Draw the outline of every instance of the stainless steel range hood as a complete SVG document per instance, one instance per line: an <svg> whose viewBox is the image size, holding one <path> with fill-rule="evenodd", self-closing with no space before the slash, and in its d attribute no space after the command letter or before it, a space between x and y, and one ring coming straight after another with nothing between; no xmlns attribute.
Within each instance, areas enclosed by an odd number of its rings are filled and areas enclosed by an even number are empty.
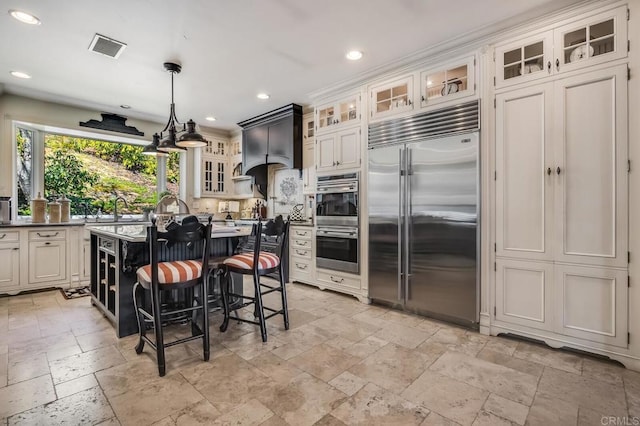
<svg viewBox="0 0 640 426"><path fill-rule="evenodd" d="M268 181L268 164L281 164L288 168L302 169L302 106L295 104L291 104L239 123L237 124L242 127L242 154L243 174L253 176L258 191L266 198Z"/></svg>

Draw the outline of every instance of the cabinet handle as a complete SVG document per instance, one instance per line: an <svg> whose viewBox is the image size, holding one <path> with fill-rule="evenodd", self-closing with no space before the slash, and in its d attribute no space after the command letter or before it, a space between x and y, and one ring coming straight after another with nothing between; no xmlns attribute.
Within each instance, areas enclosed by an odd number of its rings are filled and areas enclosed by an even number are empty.
<svg viewBox="0 0 640 426"><path fill-rule="evenodd" d="M16 247L12 249L15 251L18 251L19 249L20 248Z"/></svg>
<svg viewBox="0 0 640 426"><path fill-rule="evenodd" d="M421 97L421 101L424 102L425 101L425 97L423 94Z"/></svg>
<svg viewBox="0 0 640 426"><path fill-rule="evenodd" d="M338 161L337 160L335 164L336 166L341 164L340 163L339 161Z"/></svg>
<svg viewBox="0 0 640 426"><path fill-rule="evenodd" d="M548 167L547 170L547 175L551 175L552 172L550 167Z"/></svg>
<svg viewBox="0 0 640 426"><path fill-rule="evenodd" d="M307 244L307 242L305 241L297 241L297 244L302 246L306 246Z"/></svg>
<svg viewBox="0 0 640 426"><path fill-rule="evenodd" d="M48 242L45 242L45 245L49 245L52 243Z"/></svg>
<svg viewBox="0 0 640 426"><path fill-rule="evenodd" d="M548 72L549 74L551 73L551 69L552 65L551 66L551 61L548 61L547 68L548 68Z"/></svg>
<svg viewBox="0 0 640 426"><path fill-rule="evenodd" d="M0 240L1 239L5 238L7 234L2 234L2 236L0 236Z"/></svg>
<svg viewBox="0 0 640 426"><path fill-rule="evenodd" d="M332 165L335 166L336 164L335 160Z"/></svg>
<svg viewBox="0 0 640 426"><path fill-rule="evenodd" d="M407 105L410 105L408 106L412 105L412 101L410 99L407 101Z"/></svg>
<svg viewBox="0 0 640 426"><path fill-rule="evenodd" d="M559 174L560 176L561 171L560 167L557 167L556 171L558 176Z"/></svg>
<svg viewBox="0 0 640 426"><path fill-rule="evenodd" d="M560 64L559 59L556 59L555 65L556 63L556 68L559 72L559 68Z"/></svg>
<svg viewBox="0 0 640 426"><path fill-rule="evenodd" d="M55 234L42 234L39 232L37 232L37 235L42 238L49 238L57 236L59 233L60 232L55 232Z"/></svg>
<svg viewBox="0 0 640 426"><path fill-rule="evenodd" d="M306 269L307 267L307 265L306 264L302 264L296 263L296 267L300 269Z"/></svg>
<svg viewBox="0 0 640 426"><path fill-rule="evenodd" d="M331 281L337 283L343 283L345 279L341 278L339 280L334 278L333 276L330 276Z"/></svg>
<svg viewBox="0 0 640 426"><path fill-rule="evenodd" d="M305 236L307 235L307 231L303 232L298 231L296 232L298 236Z"/></svg>
<svg viewBox="0 0 640 426"><path fill-rule="evenodd" d="M305 251L296 250L296 252L298 255L302 255L303 256L307 254L307 253L306 249Z"/></svg>

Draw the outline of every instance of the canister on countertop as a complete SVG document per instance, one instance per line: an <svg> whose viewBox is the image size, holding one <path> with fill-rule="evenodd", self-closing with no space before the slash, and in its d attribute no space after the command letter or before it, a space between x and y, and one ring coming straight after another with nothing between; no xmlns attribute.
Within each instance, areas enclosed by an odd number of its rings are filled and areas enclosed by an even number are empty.
<svg viewBox="0 0 640 426"><path fill-rule="evenodd" d="M40 192L38 192L37 197L32 199L31 201L32 219L32 223L45 223L46 221L45 212L46 214L46 200L42 197Z"/></svg>
<svg viewBox="0 0 640 426"><path fill-rule="evenodd" d="M53 202L48 203L49 213L49 223L60 223L61 217L61 204L55 201Z"/></svg>
<svg viewBox="0 0 640 426"><path fill-rule="evenodd" d="M65 194L56 201L61 205L61 210L60 221L63 222L69 222L70 220L70 199L67 198Z"/></svg>

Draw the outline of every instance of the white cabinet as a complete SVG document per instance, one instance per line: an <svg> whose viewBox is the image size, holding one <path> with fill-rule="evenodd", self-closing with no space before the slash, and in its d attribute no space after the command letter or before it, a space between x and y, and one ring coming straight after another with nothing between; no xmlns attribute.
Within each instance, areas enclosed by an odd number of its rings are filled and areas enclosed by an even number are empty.
<svg viewBox="0 0 640 426"><path fill-rule="evenodd" d="M315 155L316 161L316 171L337 170L355 168L359 168L361 160L360 155L360 128L357 127L337 132L325 134L316 136L316 151Z"/></svg>
<svg viewBox="0 0 640 426"><path fill-rule="evenodd" d="M303 144L314 143L315 139L315 128L314 113L308 113L303 116Z"/></svg>
<svg viewBox="0 0 640 426"><path fill-rule="evenodd" d="M444 102L453 101L457 101L462 98L475 95L475 56L470 57L442 65L436 68L423 71L420 74L420 97L421 107L427 107Z"/></svg>
<svg viewBox="0 0 640 426"><path fill-rule="evenodd" d="M313 283L315 279L314 228L307 226L291 226L289 234L289 251L290 261L289 259L290 268L289 277L290 281L297 281L307 283Z"/></svg>
<svg viewBox="0 0 640 426"><path fill-rule="evenodd" d="M361 118L360 104L361 98L361 94L353 94L334 102L330 102L319 106L315 108L315 128L318 134L325 131L331 131L349 125L359 123Z"/></svg>
<svg viewBox="0 0 640 426"><path fill-rule="evenodd" d="M0 289L9 289L20 285L20 246L19 231L0 231Z"/></svg>
<svg viewBox="0 0 640 426"><path fill-rule="evenodd" d="M221 195L226 195L228 192L228 175L230 176L228 152L228 145L226 141L215 139L208 142L208 145L202 148L201 157L201 177L202 181L201 186L201 197L209 197Z"/></svg>
<svg viewBox="0 0 640 426"><path fill-rule="evenodd" d="M495 51L496 73L496 84L498 88L512 84L520 83L617 59L627 57L627 6L620 6L576 19L549 30L497 45Z"/></svg>
<svg viewBox="0 0 640 426"><path fill-rule="evenodd" d="M369 90L370 104L369 109L371 119L381 118L396 114L413 110L413 75L402 78L374 86Z"/></svg>
<svg viewBox="0 0 640 426"><path fill-rule="evenodd" d="M303 146L303 194L307 195L311 195L315 194L316 190L316 180L315 157L314 158L315 148L314 143L305 143Z"/></svg>
<svg viewBox="0 0 640 426"><path fill-rule="evenodd" d="M28 285L37 285L43 283L66 281L67 277L67 248L66 235L67 231L56 228L45 228L37 230L29 231L28 242Z"/></svg>
<svg viewBox="0 0 640 426"><path fill-rule="evenodd" d="M627 90L626 64L497 94L496 101L496 320L551 331L559 334L611 345L626 346L628 253Z"/></svg>

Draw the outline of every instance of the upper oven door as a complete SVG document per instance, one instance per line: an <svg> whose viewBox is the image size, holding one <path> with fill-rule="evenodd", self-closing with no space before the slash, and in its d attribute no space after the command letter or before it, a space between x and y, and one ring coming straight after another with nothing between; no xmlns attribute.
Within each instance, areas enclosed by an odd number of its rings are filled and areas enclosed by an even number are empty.
<svg viewBox="0 0 640 426"><path fill-rule="evenodd" d="M318 225L358 226L358 183L357 174L351 175L327 176L318 178L316 197L316 217Z"/></svg>
<svg viewBox="0 0 640 426"><path fill-rule="evenodd" d="M316 195L316 218L318 225L358 226L358 193L357 192L318 192Z"/></svg>

